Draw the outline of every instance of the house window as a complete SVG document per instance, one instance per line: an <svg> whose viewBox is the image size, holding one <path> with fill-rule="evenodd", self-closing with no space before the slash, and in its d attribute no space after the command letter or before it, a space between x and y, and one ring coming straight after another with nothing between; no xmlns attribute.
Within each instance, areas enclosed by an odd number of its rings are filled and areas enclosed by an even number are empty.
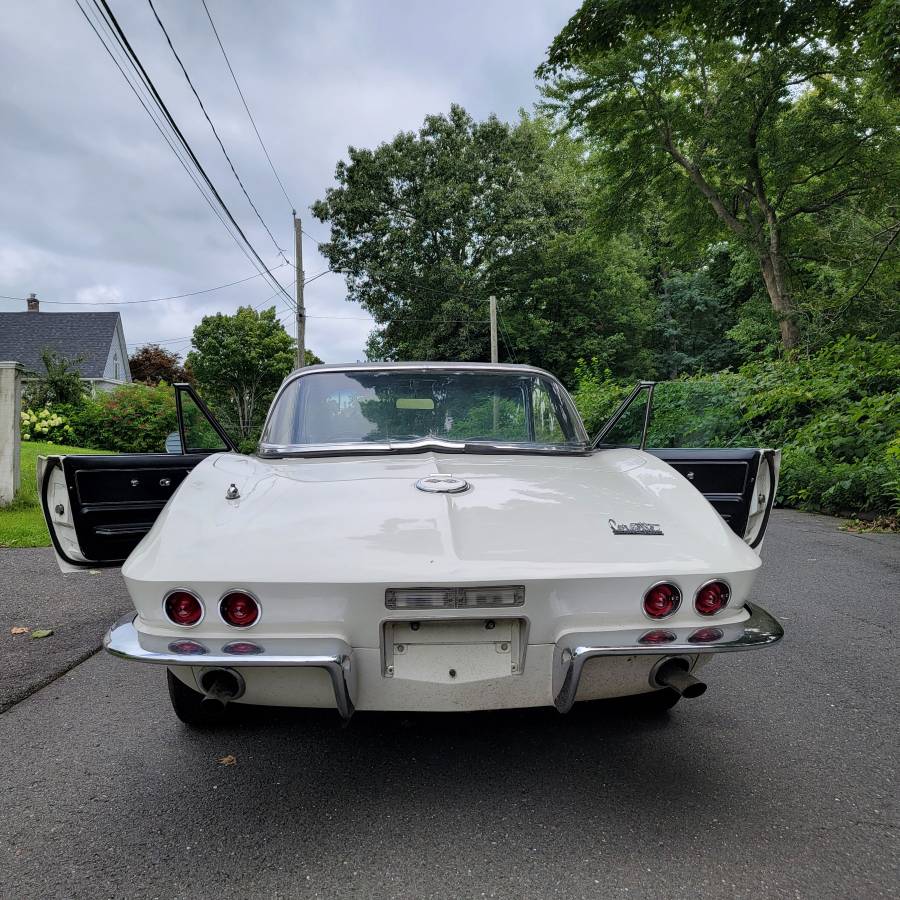
<svg viewBox="0 0 900 900"><path fill-rule="evenodd" d="M114 376L115 380L119 380L119 362L117 352L114 356Z"/></svg>

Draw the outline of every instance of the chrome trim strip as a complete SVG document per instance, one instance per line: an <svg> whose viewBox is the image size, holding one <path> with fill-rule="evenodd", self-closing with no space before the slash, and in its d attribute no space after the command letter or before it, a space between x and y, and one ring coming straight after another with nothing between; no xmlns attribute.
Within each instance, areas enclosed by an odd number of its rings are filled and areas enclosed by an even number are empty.
<svg viewBox="0 0 900 900"><path fill-rule="evenodd" d="M302 445L282 445L263 443L258 444L258 455L263 458L308 458L347 455L413 454L430 451L454 453L503 454L528 454L578 456L588 456L592 452L586 444L569 444L505 443L484 441L452 442L434 438L426 438L405 442L380 443L376 442L352 442L337 444L316 444Z"/></svg>
<svg viewBox="0 0 900 900"><path fill-rule="evenodd" d="M724 633L720 639L707 643L690 643L689 638L694 633L712 626L672 627L665 623L658 629L646 628L586 633L573 633L564 635L556 642L553 664L553 694L555 707L562 713L570 711L575 701L584 665L587 660L597 656L642 655L672 656L741 651L763 648L779 641L785 634L780 623L764 609L750 602L744 605L750 617L742 622L714 625ZM640 644L640 637L653 630L672 631L676 636L676 640L663 644Z"/></svg>
<svg viewBox="0 0 900 900"><path fill-rule="evenodd" d="M203 646L207 652L202 654L179 654L170 648L171 637L142 634L135 626L136 615L132 613L121 618L104 636L103 647L109 653L122 659L166 666L223 667L240 669L254 667L308 667L326 669L331 681L337 709L343 719L348 719L354 713L357 682L352 649L345 641L335 638L276 638L264 640L265 648L261 653L243 656L226 653L223 648L237 640L234 634L224 639L192 636L190 640ZM247 637L248 641L256 642L255 638Z"/></svg>

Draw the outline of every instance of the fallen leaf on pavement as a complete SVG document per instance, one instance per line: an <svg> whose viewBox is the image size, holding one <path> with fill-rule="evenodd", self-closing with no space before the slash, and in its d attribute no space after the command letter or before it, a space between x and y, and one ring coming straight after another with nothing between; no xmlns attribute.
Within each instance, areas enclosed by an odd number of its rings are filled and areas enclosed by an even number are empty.
<svg viewBox="0 0 900 900"><path fill-rule="evenodd" d="M30 629L29 627L18 626L10 627L10 634L15 635L29 633Z"/></svg>
<svg viewBox="0 0 900 900"><path fill-rule="evenodd" d="M47 637L53 634L53 629L36 629L31 632L31 639L39 639Z"/></svg>
<svg viewBox="0 0 900 900"><path fill-rule="evenodd" d="M231 766L236 764L236 756L229 754L217 760L220 765L227 766Z"/></svg>

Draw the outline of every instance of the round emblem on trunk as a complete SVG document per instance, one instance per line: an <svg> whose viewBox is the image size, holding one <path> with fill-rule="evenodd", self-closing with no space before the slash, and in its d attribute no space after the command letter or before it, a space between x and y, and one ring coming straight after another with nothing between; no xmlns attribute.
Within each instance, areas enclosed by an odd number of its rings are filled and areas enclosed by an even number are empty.
<svg viewBox="0 0 900 900"><path fill-rule="evenodd" d="M416 483L416 487L422 491L432 493L459 493L467 490L471 486L466 480L449 475L437 474L420 479Z"/></svg>

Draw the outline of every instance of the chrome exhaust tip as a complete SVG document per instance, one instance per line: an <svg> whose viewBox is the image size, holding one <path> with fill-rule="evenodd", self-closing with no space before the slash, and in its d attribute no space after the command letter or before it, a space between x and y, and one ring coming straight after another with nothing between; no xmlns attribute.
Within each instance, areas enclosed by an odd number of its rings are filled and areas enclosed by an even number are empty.
<svg viewBox="0 0 900 900"><path fill-rule="evenodd" d="M678 656L664 660L655 667L651 683L656 687L666 687L676 691L680 697L691 699L701 696L707 689L706 683L693 676L688 670L690 662Z"/></svg>
<svg viewBox="0 0 900 900"><path fill-rule="evenodd" d="M245 683L243 677L235 670L223 668L206 669L200 676L200 686L204 695L200 705L206 709L222 711L230 701L240 698L245 691Z"/></svg>

